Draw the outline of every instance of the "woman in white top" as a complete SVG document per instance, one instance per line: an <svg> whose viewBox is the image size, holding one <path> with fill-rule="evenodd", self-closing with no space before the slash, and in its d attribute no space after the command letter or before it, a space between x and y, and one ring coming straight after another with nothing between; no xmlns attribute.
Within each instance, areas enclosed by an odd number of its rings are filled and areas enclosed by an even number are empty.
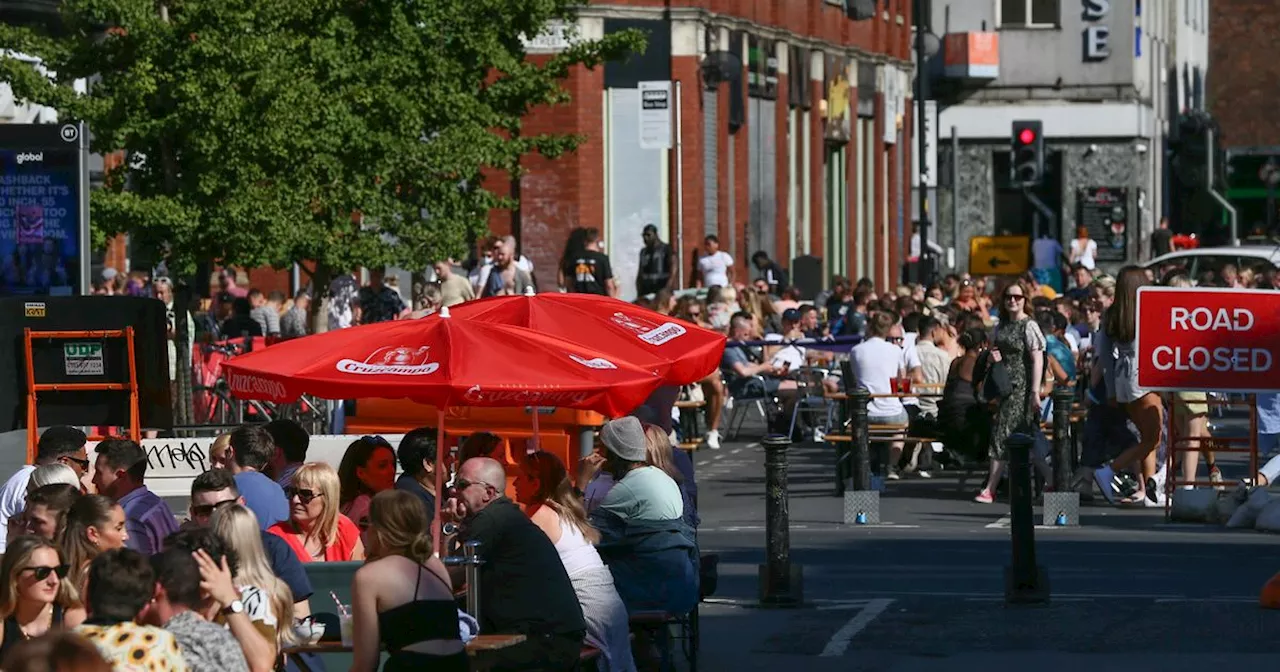
<svg viewBox="0 0 1280 672"><path fill-rule="evenodd" d="M1138 357L1136 349L1137 290L1148 282L1144 269L1134 266L1125 266L1118 275L1114 302L1105 314L1102 328L1095 338L1095 348L1106 384L1108 401L1118 403L1126 412L1140 434L1141 442L1125 450L1108 465L1095 471L1095 477L1105 497L1114 503L1118 498L1113 485L1114 470L1136 467L1142 477L1135 492L1120 503L1152 507L1165 507L1164 495L1156 488L1157 458L1156 453L1164 427L1164 407L1159 393L1138 386Z"/></svg>
<svg viewBox="0 0 1280 672"><path fill-rule="evenodd" d="M1095 270L1096 266L1097 242L1090 238L1087 228L1082 226L1077 228L1077 238L1070 242L1070 261L1072 265L1079 263L1085 268L1091 271Z"/></svg>
<svg viewBox="0 0 1280 672"><path fill-rule="evenodd" d="M551 453L537 452L528 455L514 483L518 500L525 505L526 514L553 542L578 597L587 626L586 642L600 650L599 669L603 671L635 672L636 667L631 650L628 613L615 587L612 574L604 564L593 545L599 538L598 532L587 522L586 512L571 483L567 471L559 459Z"/></svg>

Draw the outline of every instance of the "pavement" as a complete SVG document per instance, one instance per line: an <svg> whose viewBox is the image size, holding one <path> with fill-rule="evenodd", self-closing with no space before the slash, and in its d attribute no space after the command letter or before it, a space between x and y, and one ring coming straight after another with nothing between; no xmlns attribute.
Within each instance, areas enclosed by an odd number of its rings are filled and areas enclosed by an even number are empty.
<svg viewBox="0 0 1280 672"><path fill-rule="evenodd" d="M1037 668L1037 672L1057 670L1202 670L1229 660L1233 667L1270 665L1280 624L1280 611L1261 610L1256 601L1262 584L1280 570L1280 536L1165 521L1163 509L1119 509L1103 504L1082 504L1080 527L1036 529L1037 560L1050 577L1051 601L1045 606L1005 606L1003 572L1011 557L1007 500L988 505L974 503L980 473L962 486L958 473L891 482L882 496L882 525L844 525L842 500L836 497L831 449L802 443L789 450L789 497L791 560L802 567L805 604L793 609L759 608L758 577L765 545L763 449L745 437L718 450L695 452L702 551L720 554L718 589L701 607L701 670L775 670L803 664L805 670L946 671ZM1228 478L1244 477L1248 467L1237 455L1218 457ZM1219 422L1221 432L1240 429L1240 421Z"/></svg>

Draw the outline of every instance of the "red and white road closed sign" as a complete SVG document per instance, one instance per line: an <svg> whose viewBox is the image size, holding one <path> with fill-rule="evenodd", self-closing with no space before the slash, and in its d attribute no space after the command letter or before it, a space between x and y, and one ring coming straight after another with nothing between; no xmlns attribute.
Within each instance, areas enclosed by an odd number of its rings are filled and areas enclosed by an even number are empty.
<svg viewBox="0 0 1280 672"><path fill-rule="evenodd" d="M1138 383L1140 387L1159 390L1263 392L1280 390L1280 291L1204 288L1143 287L1139 289L1137 329Z"/></svg>

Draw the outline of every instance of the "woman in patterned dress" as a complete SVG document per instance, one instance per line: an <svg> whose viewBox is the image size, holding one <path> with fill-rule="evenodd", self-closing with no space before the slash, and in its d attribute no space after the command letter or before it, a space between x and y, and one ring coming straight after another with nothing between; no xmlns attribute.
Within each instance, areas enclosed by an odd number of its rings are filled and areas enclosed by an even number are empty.
<svg viewBox="0 0 1280 672"><path fill-rule="evenodd" d="M996 402L989 447L990 466L988 482L974 500L980 503L992 503L1007 457L1004 444L1011 434L1023 432L1033 436L1039 417L1040 404L1039 389L1044 373L1044 356L1046 340L1037 324L1028 311L1030 292L1025 283L1018 281L1007 286L1001 296L999 319L991 352L991 362L1004 362L1011 385L1011 392Z"/></svg>

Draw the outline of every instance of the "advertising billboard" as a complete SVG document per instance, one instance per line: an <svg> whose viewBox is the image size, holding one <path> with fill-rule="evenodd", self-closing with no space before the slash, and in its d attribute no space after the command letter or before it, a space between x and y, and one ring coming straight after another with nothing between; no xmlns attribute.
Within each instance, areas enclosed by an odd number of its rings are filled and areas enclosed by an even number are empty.
<svg viewBox="0 0 1280 672"><path fill-rule="evenodd" d="M0 296L62 296L87 294L89 277L88 180L88 147L87 128L83 122L46 124L0 124Z"/></svg>

